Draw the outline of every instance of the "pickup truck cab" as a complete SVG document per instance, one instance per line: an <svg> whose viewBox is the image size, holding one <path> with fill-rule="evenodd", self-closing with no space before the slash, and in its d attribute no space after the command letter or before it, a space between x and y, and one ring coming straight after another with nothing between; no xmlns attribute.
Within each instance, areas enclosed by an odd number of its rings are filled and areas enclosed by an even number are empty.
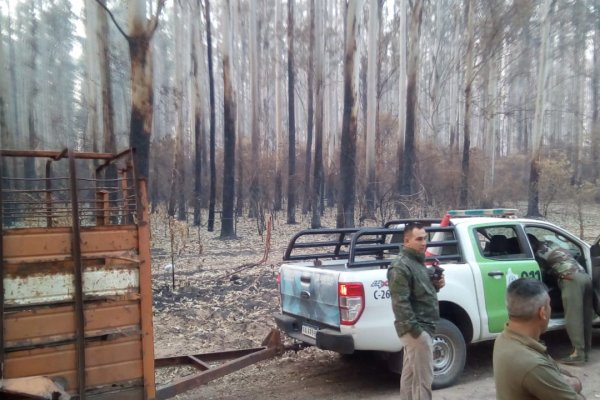
<svg viewBox="0 0 600 400"><path fill-rule="evenodd" d="M558 284L542 274L526 235L533 234L540 240L552 241L569 250L592 277L594 288L594 309L600 316L600 247L597 239L593 247L567 231L551 223L539 220L501 217L512 216L515 210L492 209L488 210L456 210L447 212L450 218L390 221L380 228L312 229L301 231L292 238L284 256L278 278L282 308L274 317L279 329L302 344L346 354L362 351L378 351L387 358L391 370L401 372L402 359L401 352L403 345L395 330L386 270L398 252L404 226L409 222L422 222L429 233L427 260L439 260L444 270L446 286L438 293L441 318L434 336L434 389L450 386L458 379L465 365L467 344L493 339L502 331L507 318L504 300L506 288L512 280L522 277L544 280L550 289L553 314L548 329L561 329L565 324Z"/></svg>

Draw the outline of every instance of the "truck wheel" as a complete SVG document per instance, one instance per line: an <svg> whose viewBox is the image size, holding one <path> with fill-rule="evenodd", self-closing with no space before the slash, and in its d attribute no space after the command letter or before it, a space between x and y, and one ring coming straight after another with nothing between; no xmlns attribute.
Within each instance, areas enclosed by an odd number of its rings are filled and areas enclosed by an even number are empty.
<svg viewBox="0 0 600 400"><path fill-rule="evenodd" d="M434 377L432 387L434 389L439 389L450 386L458 379L464 368L466 357L466 344L461 332L453 323L445 319L440 319L437 324L437 328L433 338L433 349Z"/></svg>

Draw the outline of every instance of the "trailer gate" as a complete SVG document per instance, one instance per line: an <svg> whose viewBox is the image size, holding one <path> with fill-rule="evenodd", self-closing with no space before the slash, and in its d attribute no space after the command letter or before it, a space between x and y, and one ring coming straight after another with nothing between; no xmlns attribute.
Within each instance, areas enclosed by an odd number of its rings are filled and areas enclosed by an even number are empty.
<svg viewBox="0 0 600 400"><path fill-rule="evenodd" d="M82 399L165 399L262 360L283 353L279 331L272 330L261 347L246 349L154 359L150 238L146 181L136 178L130 149L119 154L74 152L67 149L62 151L34 151L0 150L0 379L0 397L14 399L37 399L45 397L11 392L2 383L28 377L47 377L62 383L72 397ZM201 371L155 388L155 368L190 364ZM46 160L44 177L36 177L33 173L41 158ZM19 177L17 171L28 171L31 176Z"/></svg>

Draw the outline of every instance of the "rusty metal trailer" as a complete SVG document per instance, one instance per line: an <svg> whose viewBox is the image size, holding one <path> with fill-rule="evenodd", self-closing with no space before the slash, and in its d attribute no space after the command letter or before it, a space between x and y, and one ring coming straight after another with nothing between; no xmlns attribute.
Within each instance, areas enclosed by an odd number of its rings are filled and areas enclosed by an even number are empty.
<svg viewBox="0 0 600 400"><path fill-rule="evenodd" d="M44 376L61 382L71 397L82 399L160 399L167 398L261 360L275 356L283 351L278 331L272 331L260 348L173 357L155 360L152 319L152 281L150 251L150 236L146 182L136 178L130 150L117 154L65 151L30 151L0 150L0 224L1 228L0 256L0 376L3 382L27 377ZM194 366L200 371L156 388L155 369L183 364ZM40 159L45 161L45 176L19 177L17 172L40 167ZM9 398L9 391L0 389L0 397ZM11 169L11 175L2 171L3 167Z"/></svg>

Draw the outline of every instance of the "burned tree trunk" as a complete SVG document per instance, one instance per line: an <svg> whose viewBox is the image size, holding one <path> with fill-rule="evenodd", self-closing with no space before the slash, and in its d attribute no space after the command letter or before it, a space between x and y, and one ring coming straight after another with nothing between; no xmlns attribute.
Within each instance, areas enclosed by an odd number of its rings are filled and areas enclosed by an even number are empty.
<svg viewBox="0 0 600 400"><path fill-rule="evenodd" d="M341 228L354 226L355 188L356 166L357 115L356 86L354 70L357 49L356 40L357 23L356 12L357 0L349 0L346 12L346 27L344 69L344 99L340 158L340 166L341 184L337 212L336 227Z"/></svg>

